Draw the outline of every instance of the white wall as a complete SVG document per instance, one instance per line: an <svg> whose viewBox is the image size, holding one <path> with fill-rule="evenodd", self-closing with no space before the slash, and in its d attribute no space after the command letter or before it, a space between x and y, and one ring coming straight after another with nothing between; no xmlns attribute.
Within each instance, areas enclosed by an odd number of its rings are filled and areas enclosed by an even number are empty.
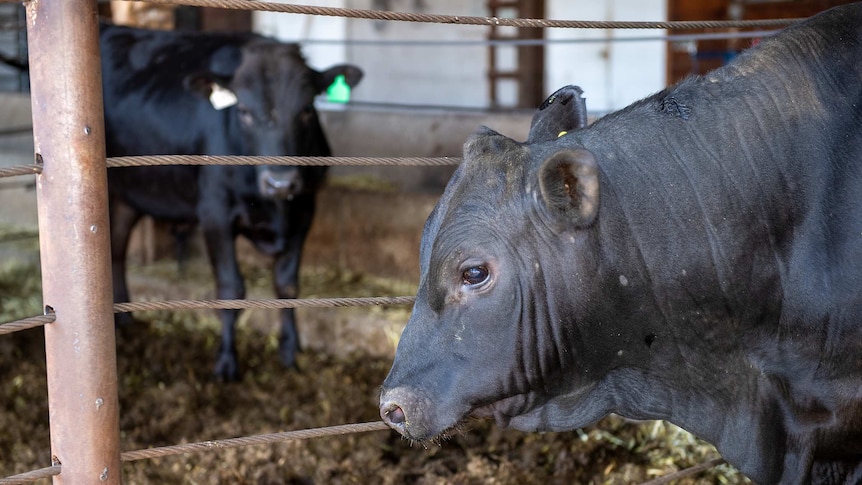
<svg viewBox="0 0 862 485"><path fill-rule="evenodd" d="M484 41L487 35L487 27L364 20L264 12L256 12L254 16L255 30L284 40L300 42L311 66L321 69L343 61L361 66L366 74L361 85L352 93L355 101L478 108L488 107L487 61L488 47L483 45L399 45L397 41L468 42ZM576 84L584 88L589 110L603 112L623 107L635 100L662 89L665 84L665 44L660 41L628 42L611 42L612 39L627 37L660 37L664 31L548 29L545 37L554 41L547 46L545 74L547 94L566 84ZM665 0L547 0L546 17L552 19L594 20L666 20ZM385 8L392 11L471 16L487 16L484 0L307 0L303 4L364 9ZM347 44L323 44L313 42L322 39L333 40L386 41L387 45ZM576 43L556 41L594 39L600 42ZM504 102L515 95L513 90L503 90Z"/></svg>
<svg viewBox="0 0 862 485"><path fill-rule="evenodd" d="M665 86L666 70L665 42L659 41L640 41L614 42L613 39L637 37L660 37L666 33L662 30L627 30L547 29L546 38L557 42L549 43L546 52L546 87L550 93L567 84L575 84L584 89L588 110L604 112L624 107L634 101L660 90ZM548 18L563 20L642 21L664 21L667 17L665 0L598 0L592 1L548 0L545 13ZM590 40L599 42L564 43L560 40Z"/></svg>
<svg viewBox="0 0 862 485"><path fill-rule="evenodd" d="M369 84L356 91L358 100L392 103L479 107L485 107L487 102L486 59L487 47L479 45L440 45L434 46L398 45L397 41L427 41L434 42L457 41L485 41L487 27L401 22L384 22L353 20L350 25L350 38L357 39L394 42L387 46L351 45L348 50L351 61L364 68L368 77L363 82ZM484 1L440 0L391 0L387 2L391 11L455 15L484 16ZM357 8L372 9L372 0L352 0L351 4Z"/></svg>
<svg viewBox="0 0 862 485"><path fill-rule="evenodd" d="M366 72L362 83L353 93L352 100L384 103L423 104L447 106L484 107L487 99L484 46L423 46L399 45L397 41L449 41L456 40L481 41L485 39L486 28L479 26L458 26L405 22L388 22L358 19L347 19L264 12L254 12L254 26L256 31L288 41L303 43L303 51L313 67L322 68L340 62L349 62L359 66ZM484 1L436 0L432 1L402 0L315 0L301 3L320 6L371 9L384 4L391 11L484 16ZM345 39L381 42L385 45L323 45L313 42L320 39Z"/></svg>

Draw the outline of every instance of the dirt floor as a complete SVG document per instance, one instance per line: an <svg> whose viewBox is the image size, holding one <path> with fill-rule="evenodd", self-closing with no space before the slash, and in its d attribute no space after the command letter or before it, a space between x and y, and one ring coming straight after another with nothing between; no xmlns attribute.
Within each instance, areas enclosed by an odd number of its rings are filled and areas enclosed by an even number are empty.
<svg viewBox="0 0 862 485"><path fill-rule="evenodd" d="M427 448L404 441L394 432L386 431L242 448L127 463L122 467L125 484L555 484L619 484L638 483L718 456L712 448L681 430L664 422L632 423L612 416L593 427L566 433L530 434L500 429L490 422L472 422L460 436ZM138 315L139 325L119 330L117 343L122 450L378 420L377 393L392 360L385 349L391 348L391 327L379 347L358 345L343 352L318 344L300 355L298 370L284 370L277 360L275 335L247 318L237 334L244 373L241 382L226 384L213 381L210 374L218 338L217 322L211 312L154 313ZM0 338L0 478L50 465L43 336L40 328ZM37 260L0 251L0 323L41 313ZM325 269L303 275L303 295L379 296L402 295L402 285L393 287L355 275L340 275ZM142 269L135 292L148 285L175 296L174 288L211 288L206 268L190 271L203 279L185 282L174 276L159 286L159 271L173 274L173 263L167 262L162 270ZM725 464L679 484L749 483L734 470ZM347 315L363 315L364 321L382 320L386 329L393 318L403 322L409 310L395 309L349 309ZM268 278L250 276L251 292L268 293ZM311 319L309 311L299 316L301 325Z"/></svg>

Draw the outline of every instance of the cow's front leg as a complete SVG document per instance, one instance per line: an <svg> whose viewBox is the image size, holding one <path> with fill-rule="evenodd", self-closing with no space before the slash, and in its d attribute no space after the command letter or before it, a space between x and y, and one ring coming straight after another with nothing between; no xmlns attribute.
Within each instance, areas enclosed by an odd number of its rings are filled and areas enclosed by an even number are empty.
<svg viewBox="0 0 862 485"><path fill-rule="evenodd" d="M274 280L276 293L278 298L298 298L298 284L299 252L292 252L288 251L279 254L276 258L274 268ZM283 364L288 367L296 367L296 356L300 349L299 339L295 322L295 309L287 308L280 311L279 353Z"/></svg>
<svg viewBox="0 0 862 485"><path fill-rule="evenodd" d="M245 295L244 281L236 258L235 245L235 236L230 229L229 225L212 222L202 222L205 239L209 257L216 281L217 299L242 299ZM235 338L235 327L240 311L236 310L218 310L218 314L222 324L221 340L214 371L216 378L226 381L234 381L239 379L239 369Z"/></svg>
<svg viewBox="0 0 862 485"><path fill-rule="evenodd" d="M275 291L278 298L297 298L299 294L299 271L303 245L311 225L315 209L315 196L311 194L298 197L293 201L287 204L285 210L287 221L286 227L288 231L285 249L276 255L273 272ZM281 311L279 343L279 352L283 364L288 367L296 367L296 355L301 349L295 321L295 309L288 308Z"/></svg>
<svg viewBox="0 0 862 485"><path fill-rule="evenodd" d="M126 268L127 248L132 230L142 214L117 197L111 196L109 203L112 274L113 296L115 303L131 301L126 280ZM132 323L133 319L131 313L116 313L115 318L116 325L127 325Z"/></svg>

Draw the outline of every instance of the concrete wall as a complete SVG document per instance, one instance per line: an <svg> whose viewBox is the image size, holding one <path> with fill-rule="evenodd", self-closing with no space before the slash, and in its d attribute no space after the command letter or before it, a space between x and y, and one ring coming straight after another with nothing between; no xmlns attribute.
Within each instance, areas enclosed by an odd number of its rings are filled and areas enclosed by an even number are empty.
<svg viewBox="0 0 862 485"><path fill-rule="evenodd" d="M355 156L404 157L461 157L463 143L470 134L482 125L490 127L521 142L526 139L533 112L492 112L476 110L445 111L441 110L373 109L353 108L345 111L321 110L322 120L333 149L334 155ZM334 167L331 172L331 178L362 175L394 183L397 190L405 192L440 193L455 167Z"/></svg>

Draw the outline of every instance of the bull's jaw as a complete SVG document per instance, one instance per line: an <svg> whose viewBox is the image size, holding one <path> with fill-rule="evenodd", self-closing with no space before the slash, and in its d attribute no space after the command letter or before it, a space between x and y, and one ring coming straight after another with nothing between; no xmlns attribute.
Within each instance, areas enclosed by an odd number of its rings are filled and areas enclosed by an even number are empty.
<svg viewBox="0 0 862 485"><path fill-rule="evenodd" d="M568 431L584 427L596 422L613 411L611 402L600 393L596 392L598 385L588 385L555 397L546 402L510 419L508 424L511 428L528 432L555 432Z"/></svg>
<svg viewBox="0 0 862 485"><path fill-rule="evenodd" d="M469 415L470 417L481 418L493 418L498 426L505 429L510 427L517 420L520 415L514 410L523 408L529 399L527 395L517 395L501 399L488 405L482 406L473 410ZM514 428L521 429L516 426Z"/></svg>

